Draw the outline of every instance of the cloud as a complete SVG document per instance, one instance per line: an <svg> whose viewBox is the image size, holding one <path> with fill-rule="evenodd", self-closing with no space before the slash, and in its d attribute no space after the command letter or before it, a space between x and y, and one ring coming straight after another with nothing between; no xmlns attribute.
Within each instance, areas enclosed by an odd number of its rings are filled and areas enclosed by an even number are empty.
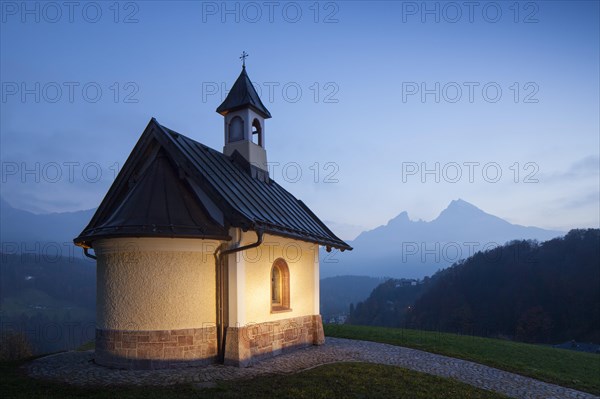
<svg viewBox="0 0 600 399"><path fill-rule="evenodd" d="M574 209L579 208L586 207L591 205L596 207L600 206L600 191L595 191L574 197L564 198L558 200L564 209Z"/></svg>
<svg viewBox="0 0 600 399"><path fill-rule="evenodd" d="M583 179L592 177L596 177L600 175L600 157L597 155L590 155L571 164L569 168L564 172L555 172L544 177L543 180L549 182L558 182L566 180Z"/></svg>
<svg viewBox="0 0 600 399"><path fill-rule="evenodd" d="M569 173L576 175L577 174L589 174L598 175L600 171L600 157L597 155L591 155L584 158L574 163L569 170L568 174Z"/></svg>

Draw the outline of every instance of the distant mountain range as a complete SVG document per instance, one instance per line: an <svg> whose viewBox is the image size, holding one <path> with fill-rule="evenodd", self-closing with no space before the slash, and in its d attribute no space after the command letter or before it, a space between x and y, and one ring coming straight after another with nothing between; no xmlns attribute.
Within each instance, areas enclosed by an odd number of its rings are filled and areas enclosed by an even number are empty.
<svg viewBox="0 0 600 399"><path fill-rule="evenodd" d="M2 243L2 251L12 253L14 245L27 251L33 251L36 244L41 245L45 243L54 243L59 246L69 243L81 232L94 214L95 209L72 212L37 214L15 208L0 197L0 232Z"/></svg>
<svg viewBox="0 0 600 399"><path fill-rule="evenodd" d="M451 202L447 208L435 219L429 222L409 220L407 212L402 212L385 225L362 233L348 244L354 247L353 251L341 253L337 252L321 254L321 278L345 275L363 275L377 277L410 278L422 278L461 259L465 259L479 251L495 248L513 240L529 239L544 241L563 235L565 232L546 230L535 227L528 227L512 224L500 218L485 212L464 200L459 199Z"/></svg>
<svg viewBox="0 0 600 399"><path fill-rule="evenodd" d="M362 233L354 240L348 243L354 247L354 251L321 253L321 278L349 275L360 276L406 278L422 278L450 265L460 259L464 259L478 251L493 248L512 240L529 239L544 241L564 234L564 232L547 230L535 227L527 227L513 224L483 211L461 199L453 201L434 221L411 221L406 212L402 212L385 225ZM62 213L36 214L14 208L0 197L0 231L3 252L11 253L35 250L35 246L42 247L48 242L57 247L67 248L88 223L96 209Z"/></svg>

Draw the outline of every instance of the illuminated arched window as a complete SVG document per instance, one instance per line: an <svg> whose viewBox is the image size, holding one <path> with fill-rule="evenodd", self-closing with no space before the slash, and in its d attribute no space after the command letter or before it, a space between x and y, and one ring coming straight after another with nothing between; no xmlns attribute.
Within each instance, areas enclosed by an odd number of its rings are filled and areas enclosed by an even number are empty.
<svg viewBox="0 0 600 399"><path fill-rule="evenodd" d="M283 259L279 258L273 264L271 271L271 310L273 311L290 310L290 294L289 271L288 265Z"/></svg>

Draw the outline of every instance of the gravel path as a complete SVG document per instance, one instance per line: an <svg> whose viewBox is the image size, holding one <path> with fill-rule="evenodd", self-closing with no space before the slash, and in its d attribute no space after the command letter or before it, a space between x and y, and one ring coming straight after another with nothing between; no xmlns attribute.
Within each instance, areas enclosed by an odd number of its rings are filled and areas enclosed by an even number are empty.
<svg viewBox="0 0 600 399"><path fill-rule="evenodd" d="M50 379L76 385L167 385L181 383L197 383L202 386L218 380L246 378L268 374L292 373L333 362L358 361L398 366L421 372L454 379L481 388L498 392L514 398L532 399L551 398L556 399L597 398L597 396L558 386L472 362L402 347L379 343L328 337L324 345L310 347L264 360L248 368L241 368L219 365L197 368L187 368L147 371L137 370L117 370L96 365L93 361L93 351L81 352L66 352L37 359L25 366L29 375L35 378Z"/></svg>

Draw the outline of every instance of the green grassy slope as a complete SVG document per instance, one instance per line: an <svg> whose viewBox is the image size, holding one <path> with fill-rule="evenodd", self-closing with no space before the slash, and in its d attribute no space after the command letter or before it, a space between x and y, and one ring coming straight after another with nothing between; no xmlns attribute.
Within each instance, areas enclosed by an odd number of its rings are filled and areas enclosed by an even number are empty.
<svg viewBox="0 0 600 399"><path fill-rule="evenodd" d="M325 325L326 336L372 341L408 347L468 360L564 386L600 395L600 355L576 352L548 347L487 338L415 330L347 325Z"/></svg>

